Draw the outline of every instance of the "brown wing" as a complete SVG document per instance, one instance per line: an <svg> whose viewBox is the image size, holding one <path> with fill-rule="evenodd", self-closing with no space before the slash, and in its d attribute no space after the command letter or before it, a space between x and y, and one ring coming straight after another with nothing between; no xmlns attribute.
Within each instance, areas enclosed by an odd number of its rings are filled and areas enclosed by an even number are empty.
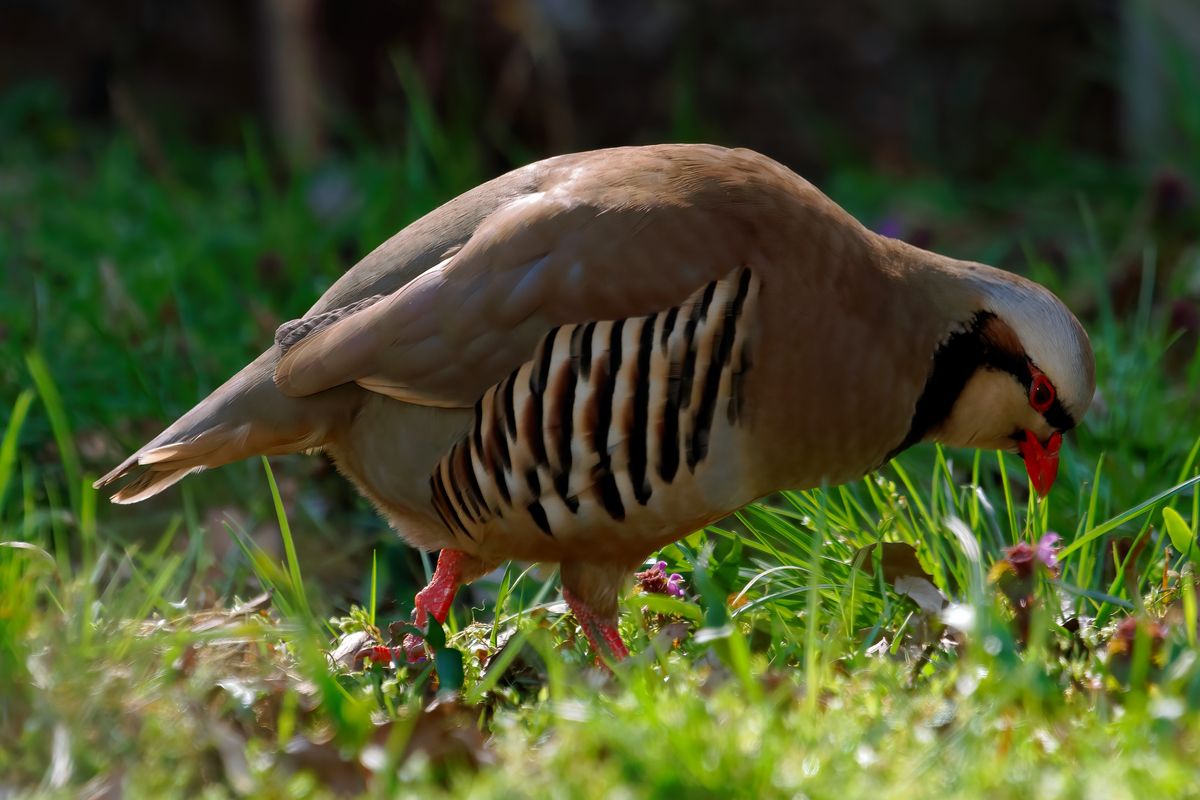
<svg viewBox="0 0 1200 800"><path fill-rule="evenodd" d="M461 249L398 290L312 331L287 348L275 371L275 380L285 395L308 395L349 382L405 401L433 406L470 406L490 387L528 359L542 337L555 325L644 315L678 304L698 288L725 275L733 265L751 265L757 256L756 242L781 196L807 191L823 200L808 184L762 156L717 148L667 148L606 151L567 161L547 173L538 190L511 200L486 218Z"/></svg>

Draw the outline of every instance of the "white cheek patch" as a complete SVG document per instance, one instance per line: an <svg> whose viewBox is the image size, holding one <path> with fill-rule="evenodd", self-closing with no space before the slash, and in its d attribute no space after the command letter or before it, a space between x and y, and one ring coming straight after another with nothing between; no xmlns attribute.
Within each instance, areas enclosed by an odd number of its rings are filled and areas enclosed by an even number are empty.
<svg viewBox="0 0 1200 800"><path fill-rule="evenodd" d="M984 368L976 371L964 387L950 413L942 425L933 431L933 439L949 446L988 449L1011 449L1012 434L1019 429L1031 429L1039 436L1048 435L1049 429L1042 417L1030 407L1023 386L1011 375L1005 372Z"/></svg>

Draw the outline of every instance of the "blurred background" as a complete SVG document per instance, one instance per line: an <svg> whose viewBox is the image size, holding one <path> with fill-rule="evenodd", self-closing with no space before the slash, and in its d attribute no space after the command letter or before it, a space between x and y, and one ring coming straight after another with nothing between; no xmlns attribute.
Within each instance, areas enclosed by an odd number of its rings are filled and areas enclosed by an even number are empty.
<svg viewBox="0 0 1200 800"><path fill-rule="evenodd" d="M364 0L350 5L323 0L108 0L4 0L0 88L10 92L36 82L54 87L73 121L127 128L134 135L186 135L198 143L236 143L248 120L271 132L270 148L296 165L309 165L368 141L399 146L412 118L412 92L419 92L442 120L476 136L473 156L491 170L538 155L676 137L714 137L762 150L808 173L825 171L833 160L853 159L890 172L939 167L961 176L992 176L1027 158L1031 142L1050 140L1093 154L1156 166L1187 145L1198 112L1174 100L1195 96L1200 9L1193 0L947 0L818 2L767 0L748 9L727 0L512 0L427 2Z"/></svg>
<svg viewBox="0 0 1200 800"><path fill-rule="evenodd" d="M848 0L836 3L801 0L507 0L442 2L295 0L0 0L0 423L28 416L0 458L0 518L65 529L88 501L86 482L151 436L270 343L276 325L303 312L336 276L402 226L452 196L511 167L552 154L607 146L668 141L705 141L755 148L798 170L874 229L939 251L1031 274L1059 291L1085 320L1105 319L1169 341L1162 373L1184 400L1196 385L1200 286L1200 4L1193 0ZM262 465L254 462L199 476L134 511L99 506L106 537L129 541L179 529L196 573L211 574L215 592L236 584L227 524L277 541ZM307 560L336 597L361 597L371 549L380 548L385 597L402 597L418 564L322 459L276 460L294 526L317 555ZM1092 434L1095 452L1117 435L1147 457L1148 485L1161 486L1152 463L1164 430L1145 430L1110 397L1107 424ZM1101 369L1118 375L1117 358L1100 342Z"/></svg>

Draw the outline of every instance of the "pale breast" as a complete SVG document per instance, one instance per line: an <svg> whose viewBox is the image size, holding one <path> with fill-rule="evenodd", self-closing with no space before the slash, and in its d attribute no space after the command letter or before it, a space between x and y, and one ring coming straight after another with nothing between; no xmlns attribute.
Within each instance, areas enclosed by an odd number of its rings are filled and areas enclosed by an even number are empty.
<svg viewBox="0 0 1200 800"><path fill-rule="evenodd" d="M743 479L748 409L745 396L761 281L755 270L740 268L698 290L682 304L645 317L560 326L546 335L531 359L485 393L476 404L470 429L437 464L429 481L433 507L464 550L490 557L557 560L575 555L623 557L648 552L754 499Z"/></svg>

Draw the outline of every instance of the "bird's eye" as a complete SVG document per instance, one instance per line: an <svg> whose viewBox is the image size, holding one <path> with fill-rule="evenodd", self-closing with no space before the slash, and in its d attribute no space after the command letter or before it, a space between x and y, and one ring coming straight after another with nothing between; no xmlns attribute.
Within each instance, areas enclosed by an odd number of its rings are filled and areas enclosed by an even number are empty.
<svg viewBox="0 0 1200 800"><path fill-rule="evenodd" d="M1040 413L1046 412L1054 402L1055 396L1055 391L1053 386L1045 375L1035 370L1029 393L1029 401L1032 408Z"/></svg>

